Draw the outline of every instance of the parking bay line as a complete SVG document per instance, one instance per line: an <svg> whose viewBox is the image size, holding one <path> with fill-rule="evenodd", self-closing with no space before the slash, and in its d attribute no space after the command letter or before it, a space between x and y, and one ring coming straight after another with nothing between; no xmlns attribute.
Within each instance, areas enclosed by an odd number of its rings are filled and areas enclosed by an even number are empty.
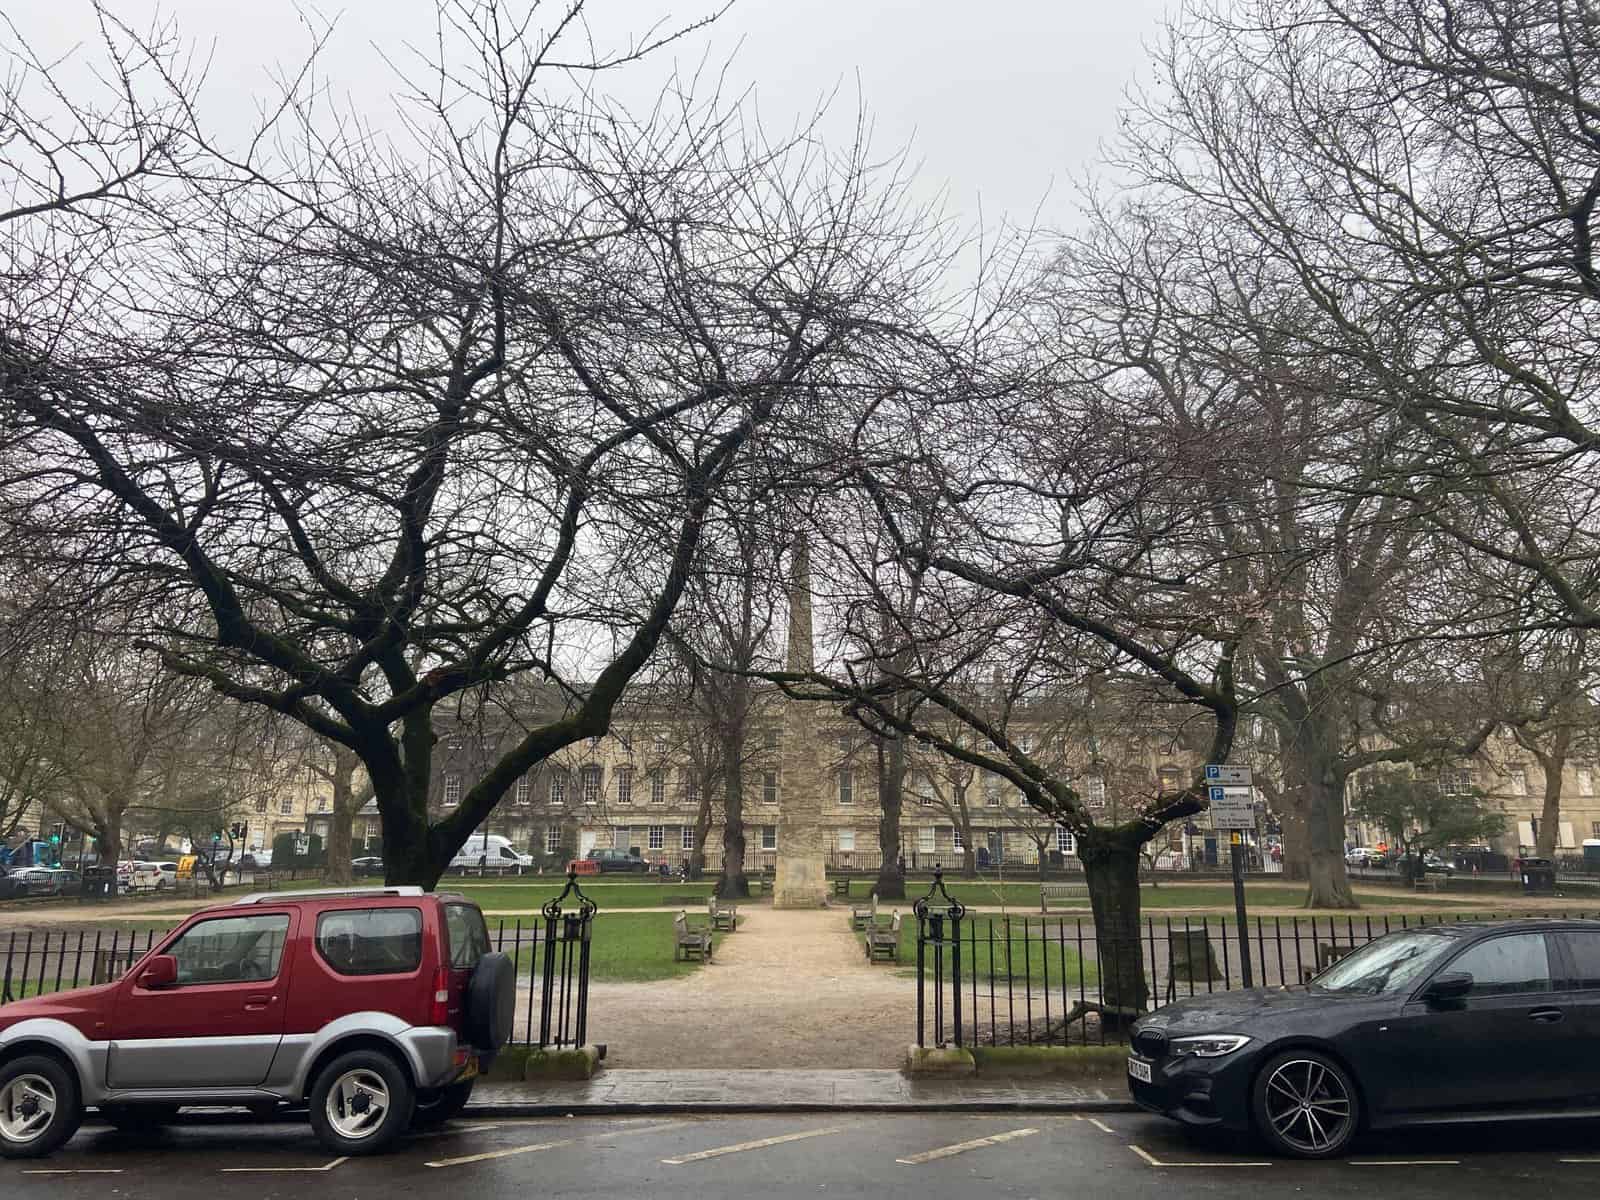
<svg viewBox="0 0 1600 1200"><path fill-rule="evenodd" d="M624 1126L589 1135L509 1148L481 1153L425 1162L425 1166L431 1168L445 1168L501 1159L570 1146L581 1141L590 1141L623 1133L633 1136L652 1133L680 1127L691 1122L683 1121L673 1121L646 1126Z"/></svg>
<svg viewBox="0 0 1600 1200"><path fill-rule="evenodd" d="M665 1165L680 1165L730 1154L756 1150L791 1142L843 1132L845 1125L807 1131L773 1137L716 1148L661 1160Z"/></svg>
<svg viewBox="0 0 1600 1200"><path fill-rule="evenodd" d="M1460 1160L1350 1160L1347 1165L1356 1166L1381 1166L1385 1167L1406 1166L1449 1166L1460 1165Z"/></svg>
<svg viewBox="0 0 1600 1200"><path fill-rule="evenodd" d="M317 1173L330 1172L349 1160L347 1156L337 1158L322 1166L314 1167L258 1167L236 1168L222 1168L220 1173Z"/></svg>
<svg viewBox="0 0 1600 1200"><path fill-rule="evenodd" d="M25 1169L20 1174L34 1176L102 1175L114 1175L123 1173L123 1169Z"/></svg>
<svg viewBox="0 0 1600 1200"><path fill-rule="evenodd" d="M1040 1131L1036 1128L1024 1128L975 1139L931 1150L895 1160L899 1164L916 1165L966 1152L975 1149L999 1144L1035 1134Z"/></svg>
<svg viewBox="0 0 1600 1200"><path fill-rule="evenodd" d="M1272 1167L1274 1163L1263 1161L1221 1161L1199 1162L1170 1162L1159 1160L1138 1145L1130 1144L1128 1148L1132 1150L1150 1166L1160 1168L1176 1167L1181 1168L1258 1168Z"/></svg>

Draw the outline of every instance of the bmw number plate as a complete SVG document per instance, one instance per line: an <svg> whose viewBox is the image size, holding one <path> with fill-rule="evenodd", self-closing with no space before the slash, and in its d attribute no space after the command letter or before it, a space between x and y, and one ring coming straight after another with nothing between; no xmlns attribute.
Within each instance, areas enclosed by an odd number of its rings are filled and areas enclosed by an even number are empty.
<svg viewBox="0 0 1600 1200"><path fill-rule="evenodd" d="M1152 1067L1151 1063L1136 1057L1129 1057L1127 1067L1129 1076L1139 1081L1147 1084L1152 1082Z"/></svg>

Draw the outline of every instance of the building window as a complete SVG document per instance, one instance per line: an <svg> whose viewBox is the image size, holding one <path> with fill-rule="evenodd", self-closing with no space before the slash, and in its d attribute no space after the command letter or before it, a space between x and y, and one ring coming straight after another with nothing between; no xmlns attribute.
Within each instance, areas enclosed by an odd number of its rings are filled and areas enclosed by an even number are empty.
<svg viewBox="0 0 1600 1200"><path fill-rule="evenodd" d="M590 806L595 805L599 799L602 776L602 769L598 766L587 766L582 769L581 778L583 803Z"/></svg>
<svg viewBox="0 0 1600 1200"><path fill-rule="evenodd" d="M1181 774L1177 768L1166 767L1159 770L1158 777L1158 786L1161 793L1168 793L1179 790L1181 783Z"/></svg>
<svg viewBox="0 0 1600 1200"><path fill-rule="evenodd" d="M773 771L763 772L762 783L762 802L767 805L775 805L778 801L778 774Z"/></svg>
<svg viewBox="0 0 1600 1200"><path fill-rule="evenodd" d="M561 849L560 830L559 826L550 826L546 828L545 839L545 850L548 855L557 855Z"/></svg>
<svg viewBox="0 0 1600 1200"><path fill-rule="evenodd" d="M649 827L648 836L648 848L652 850L660 850L664 848L664 827L657 825Z"/></svg>
<svg viewBox="0 0 1600 1200"><path fill-rule="evenodd" d="M449 774L443 778L443 802L445 806L452 807L459 804L461 792L461 781L459 775Z"/></svg>
<svg viewBox="0 0 1600 1200"><path fill-rule="evenodd" d="M281 816L293 816L293 799L289 797L285 797L280 799L279 811Z"/></svg>
<svg viewBox="0 0 1600 1200"><path fill-rule="evenodd" d="M932 826L919 828L917 848L919 853L932 854L936 852L936 831Z"/></svg>
<svg viewBox="0 0 1600 1200"><path fill-rule="evenodd" d="M331 799L324 796L318 798L317 805L317 811L320 813L326 813L330 811L331 807Z"/></svg>
<svg viewBox="0 0 1600 1200"><path fill-rule="evenodd" d="M550 782L550 804L555 805L563 805L566 801L566 778L564 772L558 771L552 774Z"/></svg>
<svg viewBox="0 0 1600 1200"><path fill-rule="evenodd" d="M378 835L378 823L370 820L364 823L364 832L363 841L370 844Z"/></svg>
<svg viewBox="0 0 1600 1200"><path fill-rule="evenodd" d="M934 787L930 777L925 774L918 777L914 786L918 804L925 807L933 805L934 799Z"/></svg>
<svg viewBox="0 0 1600 1200"><path fill-rule="evenodd" d="M855 831L852 829L842 829L838 831L838 848L841 851L852 852L855 850Z"/></svg>
<svg viewBox="0 0 1600 1200"><path fill-rule="evenodd" d="M658 805L665 803L665 777L661 771L652 771L650 775L650 786L651 802Z"/></svg>
<svg viewBox="0 0 1600 1200"><path fill-rule="evenodd" d="M779 746L779 730L775 727L768 727L763 732L763 747L768 750L776 750Z"/></svg>
<svg viewBox="0 0 1600 1200"><path fill-rule="evenodd" d="M953 842L954 849L963 851L965 847L962 829L958 826L952 828Z"/></svg>
<svg viewBox="0 0 1600 1200"><path fill-rule="evenodd" d="M685 778L685 791L686 801L690 804L698 804L701 797L701 788L699 775L694 772L688 772Z"/></svg>
<svg viewBox="0 0 1600 1200"><path fill-rule="evenodd" d="M612 847L620 849L629 848L632 830L629 826L614 827L612 839Z"/></svg>
<svg viewBox="0 0 1600 1200"><path fill-rule="evenodd" d="M1600 821L1596 821L1592 823L1592 834L1596 839L1600 839Z"/></svg>
<svg viewBox="0 0 1600 1200"><path fill-rule="evenodd" d="M1034 748L1034 736L1030 733L1022 733L1016 740L1017 747L1024 755L1031 755Z"/></svg>
<svg viewBox="0 0 1600 1200"><path fill-rule="evenodd" d="M632 767L620 766L615 769L614 774L618 805L631 805L632 781Z"/></svg>
<svg viewBox="0 0 1600 1200"><path fill-rule="evenodd" d="M1003 784L1000 777L989 775L984 777L983 788L985 807L1002 807L1002 792Z"/></svg>
<svg viewBox="0 0 1600 1200"><path fill-rule="evenodd" d="M268 810L268 799L265 797L258 797L255 802L255 810L257 814L266 814Z"/></svg>
<svg viewBox="0 0 1600 1200"><path fill-rule="evenodd" d="M853 803L853 783L852 772L846 768L839 771L838 784L838 802L842 805L849 805Z"/></svg>
<svg viewBox="0 0 1600 1200"><path fill-rule="evenodd" d="M761 846L763 850L775 850L777 842L777 830L775 825L763 825L761 829Z"/></svg>
<svg viewBox="0 0 1600 1200"><path fill-rule="evenodd" d="M1513 767L1508 770L1509 782L1509 790L1512 795L1527 795L1527 780L1526 769L1522 767Z"/></svg>
<svg viewBox="0 0 1600 1200"><path fill-rule="evenodd" d="M515 787L515 802L518 806L527 807L531 804L532 781L525 775L518 778Z"/></svg>
<svg viewBox="0 0 1600 1200"><path fill-rule="evenodd" d="M1090 809L1095 810L1105 809L1106 803L1106 785L1104 776L1096 774L1086 778L1086 789L1087 803Z"/></svg>
<svg viewBox="0 0 1600 1200"><path fill-rule="evenodd" d="M1592 767L1581 767L1576 770L1577 791L1579 795L1589 796L1594 794L1594 773Z"/></svg>
<svg viewBox="0 0 1600 1200"><path fill-rule="evenodd" d="M667 755L668 749L668 739L667 734L663 731L659 731L655 733L653 742L654 754L659 758L663 758Z"/></svg>
<svg viewBox="0 0 1600 1200"><path fill-rule="evenodd" d="M1446 795L1464 795L1470 791L1473 783L1472 773L1470 769L1451 769L1441 772L1441 792Z"/></svg>
<svg viewBox="0 0 1600 1200"><path fill-rule="evenodd" d="M680 844L682 850L689 851L693 851L695 844L695 829L691 826L682 826Z"/></svg>
<svg viewBox="0 0 1600 1200"><path fill-rule="evenodd" d="M1056 837L1056 850L1064 855L1071 855L1075 849L1075 839L1073 833L1064 826L1057 826L1055 831Z"/></svg>

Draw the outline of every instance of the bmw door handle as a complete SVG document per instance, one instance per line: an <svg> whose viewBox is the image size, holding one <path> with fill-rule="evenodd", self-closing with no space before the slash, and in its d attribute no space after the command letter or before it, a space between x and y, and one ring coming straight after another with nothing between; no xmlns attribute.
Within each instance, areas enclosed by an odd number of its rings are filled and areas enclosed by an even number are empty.
<svg viewBox="0 0 1600 1200"><path fill-rule="evenodd" d="M1545 1023L1557 1023L1563 1019L1563 1012L1560 1008L1545 1007L1532 1010L1528 1013L1529 1020Z"/></svg>

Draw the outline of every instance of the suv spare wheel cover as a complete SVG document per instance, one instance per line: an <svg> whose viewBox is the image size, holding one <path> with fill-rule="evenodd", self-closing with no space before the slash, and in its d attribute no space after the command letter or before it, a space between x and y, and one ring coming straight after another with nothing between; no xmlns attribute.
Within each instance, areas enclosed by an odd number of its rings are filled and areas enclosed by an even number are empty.
<svg viewBox="0 0 1600 1200"><path fill-rule="evenodd" d="M484 955L477 964L469 981L466 994L465 1031L467 1038L476 1049L496 1052L509 1040L514 1018L515 996L515 970L511 959L503 953L492 952Z"/></svg>

